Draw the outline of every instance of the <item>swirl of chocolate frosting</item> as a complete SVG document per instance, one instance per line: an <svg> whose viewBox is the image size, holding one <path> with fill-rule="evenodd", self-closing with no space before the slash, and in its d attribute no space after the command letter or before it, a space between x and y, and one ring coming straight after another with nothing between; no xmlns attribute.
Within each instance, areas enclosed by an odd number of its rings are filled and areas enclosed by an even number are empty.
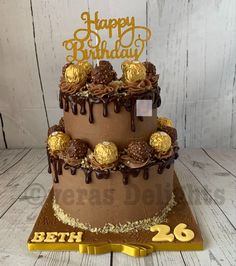
<svg viewBox="0 0 236 266"><path fill-rule="evenodd" d="M153 87L156 88L157 88L158 84L159 76L159 74L158 74L151 76L149 80L150 80Z"/></svg>
<svg viewBox="0 0 236 266"><path fill-rule="evenodd" d="M92 84L88 84L88 90L91 95L96 96L101 98L102 97L106 95L109 95L114 93L115 91L115 87L111 86L108 84L109 85L102 84L98 84L90 83Z"/></svg>
<svg viewBox="0 0 236 266"><path fill-rule="evenodd" d="M152 82L150 80L146 79L145 80L141 80L134 82L130 83L126 82L125 85L126 91L127 89L128 94L141 94L152 89Z"/></svg>
<svg viewBox="0 0 236 266"><path fill-rule="evenodd" d="M97 162L92 152L88 157L88 161L89 161L93 169L102 170L110 170L114 168L115 166L116 168L117 162L111 163L113 164L106 165L102 165Z"/></svg>
<svg viewBox="0 0 236 266"><path fill-rule="evenodd" d="M78 92L83 88L85 87L83 82L73 83L66 82L64 78L63 79L62 77L61 82L59 86L61 91L62 92L70 94L74 94Z"/></svg>

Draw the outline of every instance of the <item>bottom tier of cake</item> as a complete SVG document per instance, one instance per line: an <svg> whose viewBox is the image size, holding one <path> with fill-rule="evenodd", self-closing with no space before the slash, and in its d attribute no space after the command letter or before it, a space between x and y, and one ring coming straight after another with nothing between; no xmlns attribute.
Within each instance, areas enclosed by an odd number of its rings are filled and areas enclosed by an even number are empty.
<svg viewBox="0 0 236 266"><path fill-rule="evenodd" d="M173 163L165 168L162 173L158 173L158 165L148 166L148 174L146 169L140 169L128 177L128 182L124 183L124 175L119 171L110 172L109 176L99 177L94 171L89 175L90 181L86 183L86 176L83 169L78 169L73 173L64 167L63 162L60 168L64 170L59 172L61 173L55 178L55 167L52 167L52 173L54 180L54 196L53 207L55 216L62 222L71 226L95 232L127 232L133 229L143 229L150 226L153 223L160 223L164 221L167 214L175 204L173 192L173 180L174 170Z"/></svg>

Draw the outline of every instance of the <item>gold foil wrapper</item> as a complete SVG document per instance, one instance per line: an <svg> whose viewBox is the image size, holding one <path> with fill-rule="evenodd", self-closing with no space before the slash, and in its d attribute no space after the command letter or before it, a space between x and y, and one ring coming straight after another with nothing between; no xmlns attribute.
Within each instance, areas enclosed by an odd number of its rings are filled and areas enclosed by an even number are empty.
<svg viewBox="0 0 236 266"><path fill-rule="evenodd" d="M72 64L68 66L65 71L65 78L66 82L72 83L76 83L85 84L87 79L87 74L85 70L82 66L78 65L77 65Z"/></svg>
<svg viewBox="0 0 236 266"><path fill-rule="evenodd" d="M123 62L121 67L123 72L123 77L124 81L129 82L135 82L139 80L144 80L146 77L146 70L145 66L141 63L137 61L126 61L124 62Z"/></svg>
<svg viewBox="0 0 236 266"><path fill-rule="evenodd" d="M100 143L95 146L94 152L94 156L97 162L102 165L108 165L113 163L118 160L118 150L115 144L111 142L107 142L105 141L101 143Z"/></svg>
<svg viewBox="0 0 236 266"><path fill-rule="evenodd" d="M167 152L171 147L171 140L170 136L167 133L160 131L153 133L150 138L149 144L158 152Z"/></svg>
<svg viewBox="0 0 236 266"><path fill-rule="evenodd" d="M81 61L83 62L79 62L78 65L79 66L85 71L88 76L91 72L92 70L92 65L87 61Z"/></svg>
<svg viewBox="0 0 236 266"><path fill-rule="evenodd" d="M164 117L158 117L157 122L157 127L160 129L164 128L162 127L165 126L172 127L174 126L172 120L168 118Z"/></svg>
<svg viewBox="0 0 236 266"><path fill-rule="evenodd" d="M54 153L60 152L65 150L69 143L70 139L70 138L67 134L57 131L59 132L53 132L48 138L48 147L51 152Z"/></svg>

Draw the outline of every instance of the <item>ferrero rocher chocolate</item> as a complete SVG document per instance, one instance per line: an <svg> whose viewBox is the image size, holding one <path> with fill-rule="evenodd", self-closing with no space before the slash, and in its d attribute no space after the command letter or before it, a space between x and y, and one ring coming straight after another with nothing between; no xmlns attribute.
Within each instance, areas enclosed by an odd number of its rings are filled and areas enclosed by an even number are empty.
<svg viewBox="0 0 236 266"><path fill-rule="evenodd" d="M48 146L49 150L53 153L57 153L65 150L69 143L70 139L70 137L66 134L62 132L53 132L48 138Z"/></svg>
<svg viewBox="0 0 236 266"><path fill-rule="evenodd" d="M99 61L99 65L96 65L96 66L92 71L91 75L92 81L95 84L102 84L106 85L110 83L111 81L115 80L117 75L112 66L110 62L104 60L100 60L102 61Z"/></svg>
<svg viewBox="0 0 236 266"><path fill-rule="evenodd" d="M145 162L150 157L152 149L145 141L132 141L128 146L127 150L127 154L133 159L136 161L141 162Z"/></svg>
<svg viewBox="0 0 236 266"><path fill-rule="evenodd" d="M157 120L157 127L158 129L162 129L164 125L165 126L173 127L173 123L171 119L164 117L158 117Z"/></svg>
<svg viewBox="0 0 236 266"><path fill-rule="evenodd" d="M124 61L121 66L123 73L123 77L124 81L131 83L140 80L144 80L146 77L146 70L145 66L141 63L137 61Z"/></svg>
<svg viewBox="0 0 236 266"><path fill-rule="evenodd" d="M77 160L86 157L88 149L88 144L84 141L79 139L75 139L70 141L65 151L66 156L70 158L77 159Z"/></svg>
<svg viewBox="0 0 236 266"><path fill-rule="evenodd" d="M79 65L70 64L66 69L65 72L65 78L66 82L72 83L76 83L85 84L87 79L87 73L83 67Z"/></svg>
<svg viewBox="0 0 236 266"><path fill-rule="evenodd" d="M170 136L166 133L162 131L158 131L158 132L153 133L150 138L149 144L158 152L162 152L164 153L168 151L171 147L171 143L172 144Z"/></svg>
<svg viewBox="0 0 236 266"><path fill-rule="evenodd" d="M100 143L95 146L94 152L94 156L97 162L102 165L108 165L113 163L118 160L118 150L115 144L111 142L105 141L101 143Z"/></svg>
<svg viewBox="0 0 236 266"><path fill-rule="evenodd" d="M92 69L92 65L87 61L81 61L83 62L79 62L78 65L82 67L83 70L84 68L84 72L85 71L87 75L91 74Z"/></svg>
<svg viewBox="0 0 236 266"><path fill-rule="evenodd" d="M54 125L48 129L48 136L52 134L54 132L64 132L64 127L63 127L60 125Z"/></svg>

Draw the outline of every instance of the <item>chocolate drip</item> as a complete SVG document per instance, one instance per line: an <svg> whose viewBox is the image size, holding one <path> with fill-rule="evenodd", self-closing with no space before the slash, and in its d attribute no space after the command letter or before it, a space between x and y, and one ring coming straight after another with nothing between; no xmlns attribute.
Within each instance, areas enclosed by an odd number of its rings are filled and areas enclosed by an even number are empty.
<svg viewBox="0 0 236 266"><path fill-rule="evenodd" d="M104 97L100 98L93 96L89 95L88 97L77 95L69 95L65 93L60 91L59 99L60 103L60 108L64 109L65 113L69 111L69 102L71 106L72 113L76 115L78 114L77 105L80 104L80 114L85 116L86 112L86 103L88 103L89 109L89 122L94 124L93 105L101 103L103 104L103 116L106 117L108 116L108 104L112 102L114 103L114 112L118 114L121 110L122 106L127 110L125 111L130 112L131 122L131 131L135 131L136 104L136 99L148 99L153 101L152 108L155 109L160 106L161 101L160 94L160 88L158 87L150 91L137 95L107 95ZM143 121L143 117L137 118L141 121Z"/></svg>
<svg viewBox="0 0 236 266"><path fill-rule="evenodd" d="M132 98L131 99L131 109L130 113L131 117L131 131L135 132L135 122L136 110L135 106L136 108L135 102L136 104L136 99Z"/></svg>
<svg viewBox="0 0 236 266"><path fill-rule="evenodd" d="M93 102L89 100L88 102L89 106L89 122L92 123L94 122L93 109Z"/></svg>
<svg viewBox="0 0 236 266"><path fill-rule="evenodd" d="M71 175L76 175L77 169L79 167L68 165L69 164L65 164L64 167L65 170L70 170L71 171Z"/></svg>
<svg viewBox="0 0 236 266"><path fill-rule="evenodd" d="M70 97L73 99L71 101L70 99L72 113L75 115L79 114L78 113L77 104L76 100L73 100L74 97Z"/></svg>
<svg viewBox="0 0 236 266"><path fill-rule="evenodd" d="M48 173L51 174L52 172L51 165L51 161L49 153L48 148L46 148L47 153L48 165Z"/></svg>
<svg viewBox="0 0 236 266"><path fill-rule="evenodd" d="M67 112L69 111L69 102L67 97L65 100L64 109L64 111Z"/></svg>
<svg viewBox="0 0 236 266"><path fill-rule="evenodd" d="M143 171L143 178L144 180L148 180L149 176L149 168L144 168Z"/></svg>
<svg viewBox="0 0 236 266"><path fill-rule="evenodd" d="M61 91L59 94L59 106L62 110L63 108L63 99Z"/></svg>
<svg viewBox="0 0 236 266"><path fill-rule="evenodd" d="M92 179L91 174L92 176L92 169L82 168L84 172L85 176L85 183L87 184L91 183Z"/></svg>
<svg viewBox="0 0 236 266"><path fill-rule="evenodd" d="M124 185L127 185L129 180L129 176L136 177L139 175L141 170L143 170L143 178L146 180L150 179L149 178L149 168L156 165L158 174L162 174L165 168L169 169L171 165L178 156L178 148L176 148L173 155L167 159L160 160L154 161L151 163L140 168L129 168L125 166L125 167L120 169L119 171L121 172L122 176L122 180ZM85 181L87 185L88 184L91 183L92 179L92 172L94 171L98 179L107 179L109 178L111 173L110 170L99 170L97 169L95 170L91 168L83 168L79 165L77 166L73 166L66 164L64 164L64 168L65 170L69 170L71 171L71 175L75 175L77 171L77 169L82 169L84 173L85 177ZM54 172L54 177L55 175L54 182L56 183L60 182L59 181L58 175L62 175L62 166L64 162L63 160L52 156L48 153L48 161L50 169L51 169L51 164L52 164Z"/></svg>
<svg viewBox="0 0 236 266"><path fill-rule="evenodd" d="M58 175L62 175L62 168L63 160L59 159L58 161L57 159L57 163L58 165L57 164L58 170Z"/></svg>
<svg viewBox="0 0 236 266"><path fill-rule="evenodd" d="M105 171L99 170L95 170L96 176L98 179L108 179L110 175L110 171L108 170L103 170Z"/></svg>
<svg viewBox="0 0 236 266"><path fill-rule="evenodd" d="M124 185L127 185L128 184L129 176L132 175L133 177L137 177L139 175L140 171L140 169L134 169L126 167L122 169L121 168L122 178L123 176L122 180Z"/></svg>
<svg viewBox="0 0 236 266"><path fill-rule="evenodd" d="M54 183L59 183L58 173L57 164L58 160L54 159L53 158L52 162L54 173Z"/></svg>
<svg viewBox="0 0 236 266"><path fill-rule="evenodd" d="M86 102L85 99L81 99L81 101L80 99L78 103L80 106L80 113L81 115L85 115L86 114L86 110L85 106Z"/></svg>
<svg viewBox="0 0 236 266"><path fill-rule="evenodd" d="M122 180L124 185L127 185L128 183L129 173L127 172L122 172L123 178Z"/></svg>
<svg viewBox="0 0 236 266"><path fill-rule="evenodd" d="M106 117L108 116L108 106L109 100L110 99L107 98L103 99L103 116Z"/></svg>
<svg viewBox="0 0 236 266"><path fill-rule="evenodd" d="M119 101L119 98L117 98L116 100L115 98L114 105L114 111L115 113L119 113L121 108L121 105Z"/></svg>

